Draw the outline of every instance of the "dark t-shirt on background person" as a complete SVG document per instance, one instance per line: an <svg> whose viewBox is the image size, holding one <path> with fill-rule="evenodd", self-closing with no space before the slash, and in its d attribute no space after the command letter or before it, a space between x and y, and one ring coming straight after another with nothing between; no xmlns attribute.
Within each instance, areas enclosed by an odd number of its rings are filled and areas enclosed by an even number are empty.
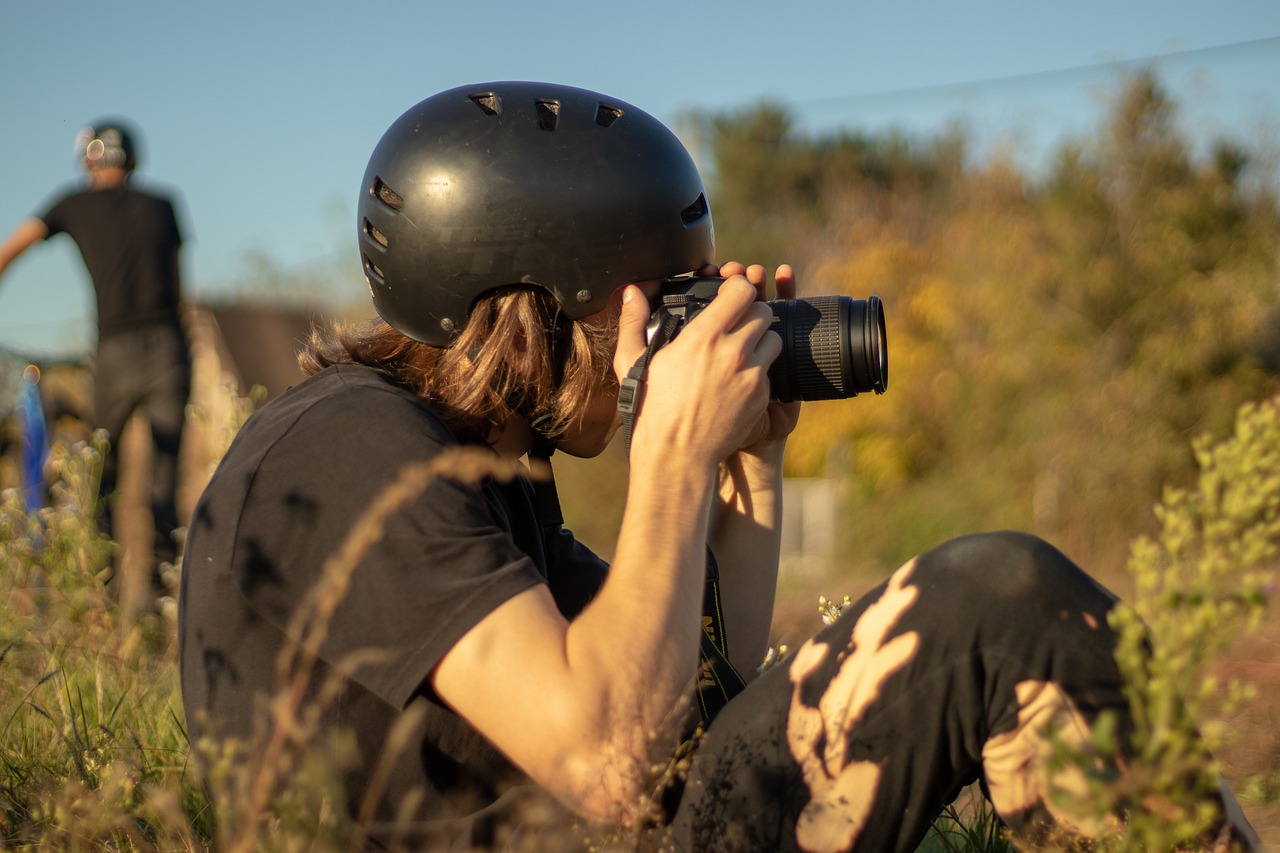
<svg viewBox="0 0 1280 853"><path fill-rule="evenodd" d="M178 252L183 240L173 204L167 198L127 185L117 187L77 190L61 197L37 216L48 228L47 240L63 232L74 238L95 287L100 340L142 326L155 324L179 327L180 283Z"/></svg>

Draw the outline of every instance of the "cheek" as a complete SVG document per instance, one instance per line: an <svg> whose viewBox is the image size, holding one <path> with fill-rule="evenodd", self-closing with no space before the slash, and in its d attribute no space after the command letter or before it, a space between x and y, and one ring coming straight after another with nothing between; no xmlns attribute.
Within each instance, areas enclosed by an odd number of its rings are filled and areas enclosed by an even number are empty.
<svg viewBox="0 0 1280 853"><path fill-rule="evenodd" d="M617 409L617 381L607 381L593 395L589 402L586 417L586 421L598 426L608 426L615 430L620 421L620 414Z"/></svg>
<svg viewBox="0 0 1280 853"><path fill-rule="evenodd" d="M617 389L616 382L607 383L592 395L584 416L582 433L592 441L599 443L601 449L611 441L621 424L621 416L617 409Z"/></svg>

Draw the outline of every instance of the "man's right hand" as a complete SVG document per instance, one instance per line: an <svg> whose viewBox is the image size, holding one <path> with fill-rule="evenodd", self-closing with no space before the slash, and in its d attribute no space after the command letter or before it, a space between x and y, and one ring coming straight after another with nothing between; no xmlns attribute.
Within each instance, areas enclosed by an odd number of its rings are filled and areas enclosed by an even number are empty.
<svg viewBox="0 0 1280 853"><path fill-rule="evenodd" d="M650 364L641 408L633 428L632 449L657 448L680 464L715 467L757 431L769 404L768 368L782 350L779 336L768 331L774 317L768 306L757 300L757 289L744 276L736 275L725 280L716 298L679 332L676 339L655 354ZM614 368L621 381L647 348L646 326L650 316L649 302L643 287L630 285L624 290Z"/></svg>

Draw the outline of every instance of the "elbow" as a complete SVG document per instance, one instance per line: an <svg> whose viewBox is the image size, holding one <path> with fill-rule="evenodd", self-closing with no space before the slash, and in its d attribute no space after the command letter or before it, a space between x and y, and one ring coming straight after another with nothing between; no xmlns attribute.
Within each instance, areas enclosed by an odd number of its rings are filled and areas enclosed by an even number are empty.
<svg viewBox="0 0 1280 853"><path fill-rule="evenodd" d="M580 726L570 748L561 752L557 771L541 782L553 782L552 793L580 817L594 823L626 827L644 825L660 815L662 798L666 789L676 777L691 705L682 705L682 713L668 713L660 723L645 725L638 718L624 724L614 715L607 726Z"/></svg>
<svg viewBox="0 0 1280 853"><path fill-rule="evenodd" d="M593 719L596 725L585 724L577 731L596 733L575 739L575 746L562 765L571 785L572 801L567 804L581 817L592 822L625 827L642 826L661 819L663 798L668 787L682 775L681 757L686 752L688 732L697 712L690 696L666 701L656 701L646 711L630 715L618 711L626 703L610 702L611 711Z"/></svg>
<svg viewBox="0 0 1280 853"><path fill-rule="evenodd" d="M581 818L592 823L613 826L634 826L644 823L646 817L652 815L659 796L659 769L640 756L628 755L605 748L589 754L585 752L566 760L564 788L557 793L558 798Z"/></svg>

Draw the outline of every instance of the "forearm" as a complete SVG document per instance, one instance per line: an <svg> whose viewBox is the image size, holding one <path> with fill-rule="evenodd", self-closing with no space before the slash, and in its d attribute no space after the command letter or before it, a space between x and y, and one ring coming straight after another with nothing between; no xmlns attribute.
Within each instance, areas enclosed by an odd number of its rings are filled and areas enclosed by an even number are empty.
<svg viewBox="0 0 1280 853"><path fill-rule="evenodd" d="M610 574L591 603L568 623L542 586L514 596L468 632L437 665L433 677L438 693L530 775L583 815L600 819L620 811L623 820L650 786L654 759L675 746L673 737L695 711L691 700L698 668L710 503L717 490L717 461L770 436L767 368L777 356L778 338L766 334L773 314L755 299L757 290L741 278L726 280L718 296L651 361L642 393L643 415L633 422L627 504ZM628 287L623 293L614 371L625 376L643 352L649 297L640 287ZM503 695L539 698L516 713L493 703L499 692L476 672L502 671Z"/></svg>
<svg viewBox="0 0 1280 853"><path fill-rule="evenodd" d="M34 217L23 221L0 244L0 276L2 276L12 262L36 242L48 235L48 229L44 222Z"/></svg>
<svg viewBox="0 0 1280 853"><path fill-rule="evenodd" d="M509 599L469 631L437 665L431 678L438 694L530 776L580 814L591 819L628 822L643 813L653 780L651 767L673 748L678 727L692 710L690 697L697 671L708 505L715 486L715 468L707 464L673 476L670 467L652 465L633 472L615 559L605 583L590 604L570 622L565 621L546 586L536 586Z"/></svg>
<svg viewBox="0 0 1280 853"><path fill-rule="evenodd" d="M658 466L643 466L633 469L623 521L609 578L592 604L570 625L567 646L570 666L597 680L604 676L606 686L600 700L616 714L635 713L635 720L611 721L645 738L671 720L681 701L689 695L697 669L707 529L707 508L716 479L710 466L680 471ZM633 743L621 747L642 752L649 745Z"/></svg>
<svg viewBox="0 0 1280 853"><path fill-rule="evenodd" d="M616 758L604 763L617 771L628 765L646 767L653 749L667 742L659 735L693 709L688 704L697 670L705 573L705 548L710 543L721 569L726 628L734 664L748 680L754 676L767 644L776 585L781 509L781 444L775 452L735 453L717 470L673 464L633 466L626 510L609 579L591 605L570 624L566 638L566 659L574 680L591 678L597 686L599 740ZM626 788L627 772L609 783ZM580 776L600 781L594 770Z"/></svg>
<svg viewBox="0 0 1280 853"><path fill-rule="evenodd" d="M773 613L780 551L782 500L782 443L760 451L736 453L721 465L719 491L712 505L709 542L721 571L721 597L730 660L746 680L752 680L767 649Z"/></svg>

